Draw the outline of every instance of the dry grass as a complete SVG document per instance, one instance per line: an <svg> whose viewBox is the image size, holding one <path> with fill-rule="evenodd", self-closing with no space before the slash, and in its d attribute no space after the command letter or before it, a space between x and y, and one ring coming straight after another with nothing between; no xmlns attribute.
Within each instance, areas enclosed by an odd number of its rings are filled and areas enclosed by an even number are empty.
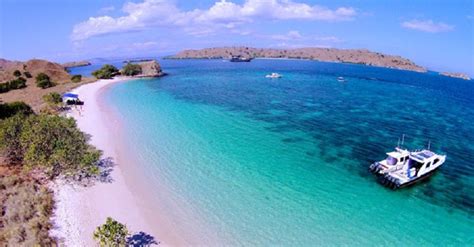
<svg viewBox="0 0 474 247"><path fill-rule="evenodd" d="M53 92L57 92L61 94L69 91L81 85L96 81L96 78L89 78L83 77L81 82L77 83L67 82L69 83L59 84L50 88L44 89L38 88L32 80L27 80L27 87L22 89L9 91L10 92L0 94L0 101L7 102L22 101L26 103L32 107L35 112L38 112L47 105L43 101L43 96L49 93Z"/></svg>
<svg viewBox="0 0 474 247"><path fill-rule="evenodd" d="M50 218L52 213L54 204L52 192L44 185L29 176L23 175L19 172L3 167L0 171L0 243L4 243L7 246L48 246L55 245L56 241L48 235L52 225Z"/></svg>

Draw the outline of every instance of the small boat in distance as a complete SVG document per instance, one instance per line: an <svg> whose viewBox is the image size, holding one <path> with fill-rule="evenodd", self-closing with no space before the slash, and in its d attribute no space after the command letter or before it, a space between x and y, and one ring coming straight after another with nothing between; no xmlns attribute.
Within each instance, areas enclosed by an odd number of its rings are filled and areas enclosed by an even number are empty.
<svg viewBox="0 0 474 247"><path fill-rule="evenodd" d="M280 78L283 76L280 74L276 73L272 73L265 76L267 78L272 78L272 79L276 78Z"/></svg>
<svg viewBox="0 0 474 247"><path fill-rule="evenodd" d="M344 82L347 80L343 77L339 77L336 79L340 82Z"/></svg>
<svg viewBox="0 0 474 247"><path fill-rule="evenodd" d="M232 62L249 62L253 59L250 57L243 57L239 55L237 56L232 56L229 61Z"/></svg>

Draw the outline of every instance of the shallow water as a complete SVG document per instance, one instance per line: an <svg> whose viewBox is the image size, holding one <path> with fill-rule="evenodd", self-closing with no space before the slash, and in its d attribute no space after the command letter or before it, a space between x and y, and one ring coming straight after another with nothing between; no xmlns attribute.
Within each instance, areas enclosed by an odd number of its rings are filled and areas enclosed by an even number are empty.
<svg viewBox="0 0 474 247"><path fill-rule="evenodd" d="M112 86L105 94L106 102L122 116L129 149L150 185L153 195L157 197L183 238L190 243L208 244L216 238L227 244L261 245L276 244L309 245L321 244L342 245L443 245L447 244L470 245L474 244L474 163L474 83L430 73L418 73L354 65L287 60L255 60L250 63L231 63L218 60L159 61L169 75L161 78L136 80ZM421 148L431 141L432 150L448 154L448 159L438 173L426 182L404 190L392 191L378 185L366 169L370 163L384 158L386 152L393 149L402 133L406 135L406 147ZM279 79L265 79L265 75L273 71L284 75ZM164 185L170 190L164 195L159 188ZM348 82L337 82L337 76L344 76Z"/></svg>

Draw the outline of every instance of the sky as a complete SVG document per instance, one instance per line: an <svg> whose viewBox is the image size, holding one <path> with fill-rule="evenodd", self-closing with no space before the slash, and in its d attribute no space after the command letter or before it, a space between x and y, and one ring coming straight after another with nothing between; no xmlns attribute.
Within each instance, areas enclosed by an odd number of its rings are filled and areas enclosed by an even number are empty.
<svg viewBox="0 0 474 247"><path fill-rule="evenodd" d="M420 65L436 71L462 72L474 77L474 0L441 1L437 0L384 0L204 0L200 1L180 0L0 0L0 57L12 60L24 60L39 58L62 62L103 57L133 57L171 55L181 50L221 46L242 46L278 48L317 47L351 49L365 49L405 57Z"/></svg>

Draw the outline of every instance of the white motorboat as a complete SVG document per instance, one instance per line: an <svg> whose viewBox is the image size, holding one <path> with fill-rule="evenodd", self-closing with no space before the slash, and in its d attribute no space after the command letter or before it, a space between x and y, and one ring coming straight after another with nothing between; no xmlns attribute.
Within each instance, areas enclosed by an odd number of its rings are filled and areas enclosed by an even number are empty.
<svg viewBox="0 0 474 247"><path fill-rule="evenodd" d="M382 184L390 188L395 189L405 187L420 181L430 176L444 163L446 159L446 155L437 154L425 148L424 150L412 152L410 153L408 161L401 169L397 169L386 173L380 181Z"/></svg>
<svg viewBox="0 0 474 247"><path fill-rule="evenodd" d="M267 78L273 78L271 79L276 78L280 78L283 76L280 74L276 73L272 73L265 76Z"/></svg>
<svg viewBox="0 0 474 247"><path fill-rule="evenodd" d="M336 79L340 82L344 82L347 80L343 77L339 77Z"/></svg>

